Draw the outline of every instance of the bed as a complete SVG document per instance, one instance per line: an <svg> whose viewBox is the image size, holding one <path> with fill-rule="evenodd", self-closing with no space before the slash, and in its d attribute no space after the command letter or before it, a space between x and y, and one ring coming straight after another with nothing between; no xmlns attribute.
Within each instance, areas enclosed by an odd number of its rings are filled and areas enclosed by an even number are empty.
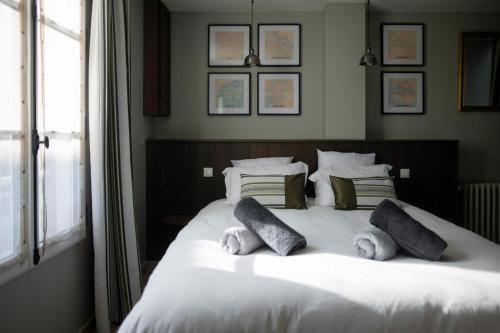
<svg viewBox="0 0 500 333"><path fill-rule="evenodd" d="M142 297L120 327L119 333L134 332L441 332L500 332L500 246L414 206L404 204L404 210L423 224L445 238L449 245L440 262L429 262L399 254L394 260L379 262L360 258L355 255L352 243L353 236L369 226L370 211L339 211L332 208L312 205L306 210L272 210L276 215L307 238L307 248L287 257L281 257L264 248L246 256L233 256L222 251L218 242L225 229L239 224L233 215L234 207L219 199L205 207L188 224L171 244L147 283Z"/></svg>

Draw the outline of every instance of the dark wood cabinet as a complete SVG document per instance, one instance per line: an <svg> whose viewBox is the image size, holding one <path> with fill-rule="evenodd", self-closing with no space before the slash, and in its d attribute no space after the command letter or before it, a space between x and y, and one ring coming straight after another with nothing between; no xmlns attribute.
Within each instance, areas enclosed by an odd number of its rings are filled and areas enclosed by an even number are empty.
<svg viewBox="0 0 500 333"><path fill-rule="evenodd" d="M170 66L171 58L170 34L171 28L171 19L169 9L159 0L144 0L144 29L143 33L144 37L143 74L143 111L144 115L153 116L170 116L170 76L171 70Z"/></svg>

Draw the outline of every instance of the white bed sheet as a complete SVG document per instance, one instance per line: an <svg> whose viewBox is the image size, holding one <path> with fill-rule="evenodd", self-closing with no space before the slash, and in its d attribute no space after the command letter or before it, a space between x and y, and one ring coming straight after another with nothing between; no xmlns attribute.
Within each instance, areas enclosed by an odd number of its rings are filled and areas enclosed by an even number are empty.
<svg viewBox="0 0 500 333"><path fill-rule="evenodd" d="M369 227L369 211L337 211L328 207L313 206L306 210L272 210L276 215L307 238L308 247L289 257L281 257L265 248L246 256L229 255L221 250L219 241L224 229L240 224L233 216L234 206L217 201L204 208L179 234L153 272L141 298L121 326L119 332L409 332L472 332L477 333L500 332L500 246L415 207L404 207L408 213L444 238L449 245L441 262L430 262L401 255L390 261L380 262L360 258L355 255L352 241L354 234Z"/></svg>

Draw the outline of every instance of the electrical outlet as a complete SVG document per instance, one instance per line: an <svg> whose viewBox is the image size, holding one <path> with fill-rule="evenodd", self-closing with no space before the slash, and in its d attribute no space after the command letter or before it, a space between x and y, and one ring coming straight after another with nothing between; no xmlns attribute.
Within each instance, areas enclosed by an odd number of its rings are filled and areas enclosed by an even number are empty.
<svg viewBox="0 0 500 333"><path fill-rule="evenodd" d="M213 168L208 167L204 167L206 168L203 168L203 177L208 178L212 178L213 176Z"/></svg>
<svg viewBox="0 0 500 333"><path fill-rule="evenodd" d="M400 169L400 178L405 179L411 178L410 177L410 169Z"/></svg>

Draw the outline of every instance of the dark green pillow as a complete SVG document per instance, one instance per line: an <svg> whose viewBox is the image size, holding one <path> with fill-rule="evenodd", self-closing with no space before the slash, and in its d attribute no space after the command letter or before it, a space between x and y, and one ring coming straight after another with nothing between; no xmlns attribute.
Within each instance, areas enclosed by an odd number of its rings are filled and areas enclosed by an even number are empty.
<svg viewBox="0 0 500 333"><path fill-rule="evenodd" d="M355 189L353 181L350 179L332 176L330 176L330 180L333 190L335 197L335 209L342 210L357 210L357 198Z"/></svg>
<svg viewBox="0 0 500 333"><path fill-rule="evenodd" d="M287 209L306 209L305 194L305 173L299 173L301 174L289 175L285 176L285 205Z"/></svg>

